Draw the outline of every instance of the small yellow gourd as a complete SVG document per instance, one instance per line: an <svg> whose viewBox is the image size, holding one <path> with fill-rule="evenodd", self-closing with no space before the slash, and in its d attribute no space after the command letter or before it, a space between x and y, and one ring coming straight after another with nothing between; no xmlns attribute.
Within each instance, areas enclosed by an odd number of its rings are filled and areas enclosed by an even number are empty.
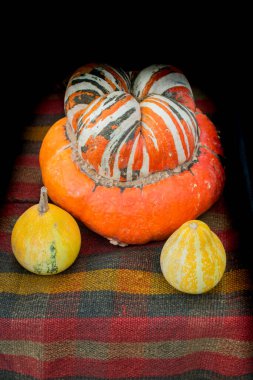
<svg viewBox="0 0 253 380"><path fill-rule="evenodd" d="M47 189L42 186L41 191L39 204L33 206L28 209L18 218L12 231L11 241L13 253L20 264L28 270L34 273L42 275L52 275L63 271L73 264L79 252L81 244L81 236L79 228L74 218L69 213L53 204L48 203Z"/></svg>
<svg viewBox="0 0 253 380"><path fill-rule="evenodd" d="M222 243L216 234L211 231L207 224L199 220L192 220L185 223L170 236L163 247L160 258L160 263L162 272L166 280L175 288L185 293L198 294L206 292L213 288L221 279L225 270L226 262L226 254Z"/></svg>

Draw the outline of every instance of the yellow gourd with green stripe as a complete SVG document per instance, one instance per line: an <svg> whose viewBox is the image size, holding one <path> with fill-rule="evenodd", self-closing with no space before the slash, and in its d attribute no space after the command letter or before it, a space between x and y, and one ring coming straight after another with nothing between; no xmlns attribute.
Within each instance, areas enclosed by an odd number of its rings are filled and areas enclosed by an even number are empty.
<svg viewBox="0 0 253 380"><path fill-rule="evenodd" d="M42 186L40 200L39 204L33 206L26 210L18 219L12 231L11 241L13 253L20 264L28 270L34 273L44 275L52 275L63 271L73 264L79 252L81 243L81 235L78 225L73 217L66 211L55 205L48 203L47 192L46 188Z"/></svg>
<svg viewBox="0 0 253 380"><path fill-rule="evenodd" d="M225 270L226 262L226 254L222 243L216 234L212 232L205 222L197 220L192 220L185 223L170 236L163 247L160 258L160 263L162 272L166 280L175 288L183 292L194 294L198 294L206 292L213 288L221 279Z"/></svg>

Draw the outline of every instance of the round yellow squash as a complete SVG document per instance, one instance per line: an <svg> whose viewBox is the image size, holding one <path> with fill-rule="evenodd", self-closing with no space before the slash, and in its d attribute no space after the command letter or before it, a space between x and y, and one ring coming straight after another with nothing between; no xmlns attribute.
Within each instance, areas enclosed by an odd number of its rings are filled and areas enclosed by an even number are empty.
<svg viewBox="0 0 253 380"><path fill-rule="evenodd" d="M212 232L205 222L197 220L192 220L185 223L170 236L163 247L160 258L160 263L162 272L166 280L175 288L185 293L198 294L206 292L213 288L221 279L225 270L226 264L226 254L222 243L215 233Z"/></svg>
<svg viewBox="0 0 253 380"><path fill-rule="evenodd" d="M79 228L74 218L64 210L52 204L48 203L47 192L46 188L42 186L40 200L39 204L33 206L26 210L18 219L12 231L11 241L13 253L20 264L28 270L34 273L42 275L52 275L63 271L73 264L79 252L81 243L81 236Z"/></svg>

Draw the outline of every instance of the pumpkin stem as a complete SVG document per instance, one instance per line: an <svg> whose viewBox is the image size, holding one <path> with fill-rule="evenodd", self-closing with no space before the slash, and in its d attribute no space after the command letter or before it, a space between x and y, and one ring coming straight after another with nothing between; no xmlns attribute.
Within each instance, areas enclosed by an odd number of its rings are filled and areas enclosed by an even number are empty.
<svg viewBox="0 0 253 380"><path fill-rule="evenodd" d="M40 199L38 207L40 213L44 213L48 211L49 210L48 201L47 189L44 185L41 189L40 195Z"/></svg>

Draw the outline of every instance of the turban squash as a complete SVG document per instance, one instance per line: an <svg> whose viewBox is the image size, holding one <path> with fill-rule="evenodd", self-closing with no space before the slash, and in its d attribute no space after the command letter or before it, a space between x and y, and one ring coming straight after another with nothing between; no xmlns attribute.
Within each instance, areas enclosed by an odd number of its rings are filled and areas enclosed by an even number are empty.
<svg viewBox="0 0 253 380"><path fill-rule="evenodd" d="M84 222L86 226L107 238L111 243L120 245L145 243L152 240L161 240L166 238L186 221L197 217L211 206L221 194L224 184L224 171L220 161L222 154L222 147L215 127L205 114L196 108L191 88L188 81L181 71L170 65L152 65L133 75L105 64L88 64L77 70L70 79L65 94L65 106L66 116L55 123L48 132L43 141L40 152L40 162L43 180L51 199Z"/></svg>

